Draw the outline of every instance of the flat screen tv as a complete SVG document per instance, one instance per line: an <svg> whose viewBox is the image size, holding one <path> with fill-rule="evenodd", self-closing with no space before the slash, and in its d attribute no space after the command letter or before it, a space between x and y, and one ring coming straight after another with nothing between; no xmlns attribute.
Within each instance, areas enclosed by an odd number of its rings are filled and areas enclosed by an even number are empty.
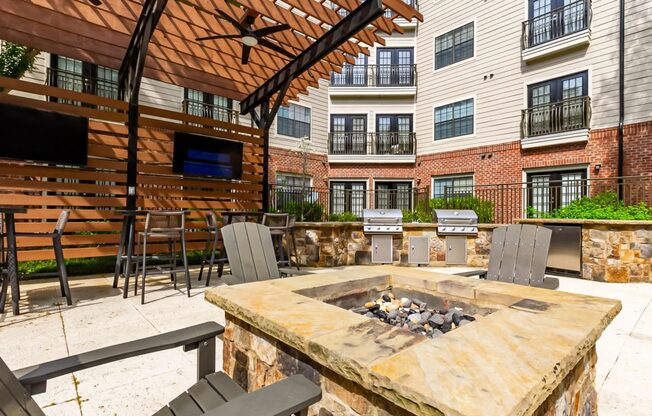
<svg viewBox="0 0 652 416"><path fill-rule="evenodd" d="M242 161L243 147L242 143L189 133L176 132L174 138L173 171L186 175L203 176L224 179L241 179L242 173Z"/></svg>
<svg viewBox="0 0 652 416"><path fill-rule="evenodd" d="M83 166L87 164L88 148L88 119L86 118L26 107L0 103L0 158Z"/></svg>

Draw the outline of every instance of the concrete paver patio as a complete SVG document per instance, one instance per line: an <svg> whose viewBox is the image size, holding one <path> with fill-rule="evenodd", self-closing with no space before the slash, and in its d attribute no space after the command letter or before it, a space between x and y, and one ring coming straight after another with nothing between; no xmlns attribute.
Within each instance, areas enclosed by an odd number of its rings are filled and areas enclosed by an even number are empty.
<svg viewBox="0 0 652 416"><path fill-rule="evenodd" d="M75 302L74 306L68 307L57 294L58 286L55 280L35 280L22 283L21 316L0 315L0 357L13 369L171 330L210 320L224 324L224 311L204 301L204 285L193 278L192 296L188 299L181 284L178 291L173 290L167 276L148 281L147 303L140 306L140 297L122 298L122 290L112 288L110 275L71 279L71 288ZM195 352L186 352L176 349L124 360L53 379L48 384L47 392L34 397L49 415L145 415L152 414L195 381ZM652 284L608 284L561 277L560 290L620 299L624 309L607 329L597 345L598 356L596 385L599 392L599 415L604 416L647 416L652 414L652 399L646 387L652 385L652 363L645 354L652 349ZM217 367L222 363L221 344L218 340ZM454 269L426 268L433 271L454 272ZM222 283L214 279L213 287Z"/></svg>

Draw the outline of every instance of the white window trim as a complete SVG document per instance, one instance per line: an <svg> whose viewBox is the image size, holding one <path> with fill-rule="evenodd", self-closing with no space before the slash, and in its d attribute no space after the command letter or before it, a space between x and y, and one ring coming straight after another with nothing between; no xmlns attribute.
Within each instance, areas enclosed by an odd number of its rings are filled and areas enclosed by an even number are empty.
<svg viewBox="0 0 652 416"><path fill-rule="evenodd" d="M439 143L454 139L467 138L474 138L477 134L477 98L475 94L469 96L465 96L461 98L456 98L452 100L448 100L447 102L433 104L432 108L431 113L433 117L432 121L433 133L433 143ZM435 109L439 107L450 105L459 102L464 101L469 99L473 99L473 133L459 136L454 136L443 139L436 139L436 122Z"/></svg>
<svg viewBox="0 0 652 416"><path fill-rule="evenodd" d="M475 173L461 173L459 174L454 174L450 175L446 174L442 175L435 175L431 176L431 198L435 198L435 180L440 179L445 179L466 178L471 177L472 181L472 192L475 196L475 190L476 184Z"/></svg>
<svg viewBox="0 0 652 416"><path fill-rule="evenodd" d="M440 31L435 33L432 38L432 57L433 73L440 73L445 70L450 68L455 67L463 63L468 63L476 60L478 50L477 46L478 30L477 18L475 16L473 19L469 20L464 23L453 26L449 26L447 30ZM464 60L454 63L438 69L436 69L436 38L466 25L473 22L474 31L473 46L474 47L473 56Z"/></svg>
<svg viewBox="0 0 652 416"><path fill-rule="evenodd" d="M308 142L312 142L313 134L313 109L312 105L300 103L298 101L290 100L287 104L293 104L301 107L310 108L310 135L307 139ZM276 137L290 140L299 141L304 139L303 137L299 137L289 136L278 133L278 112L274 119L275 125L275 131Z"/></svg>

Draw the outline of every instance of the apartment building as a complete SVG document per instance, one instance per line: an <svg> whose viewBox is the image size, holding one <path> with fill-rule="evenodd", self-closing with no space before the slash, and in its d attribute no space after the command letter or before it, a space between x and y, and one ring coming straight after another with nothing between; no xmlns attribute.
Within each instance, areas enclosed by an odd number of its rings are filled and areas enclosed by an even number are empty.
<svg viewBox="0 0 652 416"><path fill-rule="evenodd" d="M469 193L486 185L528 183L536 188L525 203L540 211L549 211L584 195L587 187L566 185L588 179L652 173L652 51L644 45L652 35L651 8L644 0L626 0L625 5L622 165L619 169L620 82L619 77L620 29L619 2L602 0L433 0L420 2L419 9L424 16L424 23L405 22L405 33L386 38L386 45L374 47L370 57L360 57L341 74L333 74L326 98L321 90L309 99L327 101L328 115L312 114L314 125L308 174L300 175L298 160L291 151L277 149L272 153L277 183L310 183L317 187L330 187L330 211L352 211L359 214L364 207L407 208L412 201L403 194L408 189L426 189L430 196L442 196L449 190ZM283 141L283 149L293 148L291 141ZM322 137L324 123L328 125L328 137ZM550 184L556 191L540 190Z"/></svg>
<svg viewBox="0 0 652 416"><path fill-rule="evenodd" d="M652 173L652 51L645 42L652 37L652 10L644 0L626 0L624 18L624 57L623 112L620 107L620 2L608 0L421 0L418 5L425 22L398 20L404 33L384 37L386 45L376 45L369 56L359 56L339 74L332 74L331 79L280 110L270 133L270 180L285 189L310 188L328 191L330 212L350 211L359 215L364 207L411 208L412 192L415 188L437 198L450 190L468 193L488 184L509 183L562 184L577 180ZM36 70L26 76L31 81L117 98L116 70L43 52L39 55ZM144 104L248 124L252 121L238 114L238 103L230 99L144 78L139 101ZM544 212L582 196L586 189L581 187L559 194L534 192L528 204ZM619 168L619 127L622 121L622 164Z"/></svg>

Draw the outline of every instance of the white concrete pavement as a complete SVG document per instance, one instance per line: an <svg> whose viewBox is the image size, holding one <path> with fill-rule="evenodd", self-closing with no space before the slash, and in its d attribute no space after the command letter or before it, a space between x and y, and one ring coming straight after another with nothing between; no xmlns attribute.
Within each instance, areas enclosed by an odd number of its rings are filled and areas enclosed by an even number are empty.
<svg viewBox="0 0 652 416"><path fill-rule="evenodd" d="M75 304L69 308L58 294L58 283L54 280L39 280L22 282L21 316L14 317L9 314L0 315L0 355L10 368L14 369L104 346L148 336L210 320L224 324L224 312L203 300L205 287L194 278L191 299L186 296L182 283L176 292L166 276L148 282L147 303L140 306L140 297L134 297L132 292L126 300L122 298L122 290L111 288L111 276L72 278L71 287ZM49 415L147 415L153 413L195 382L195 352L186 353L178 349L132 358L57 378L49 382L46 393L33 396ZM652 361L648 358L652 347L652 284L609 284L561 277L560 290L619 299L624 303L622 312L607 329L598 343L597 386L599 393L599 415L604 416L652 416L652 396L648 393L652 382ZM218 340L217 368L221 367L221 344ZM451 273L456 269L426 269ZM218 279L213 279L212 287L221 284Z"/></svg>

